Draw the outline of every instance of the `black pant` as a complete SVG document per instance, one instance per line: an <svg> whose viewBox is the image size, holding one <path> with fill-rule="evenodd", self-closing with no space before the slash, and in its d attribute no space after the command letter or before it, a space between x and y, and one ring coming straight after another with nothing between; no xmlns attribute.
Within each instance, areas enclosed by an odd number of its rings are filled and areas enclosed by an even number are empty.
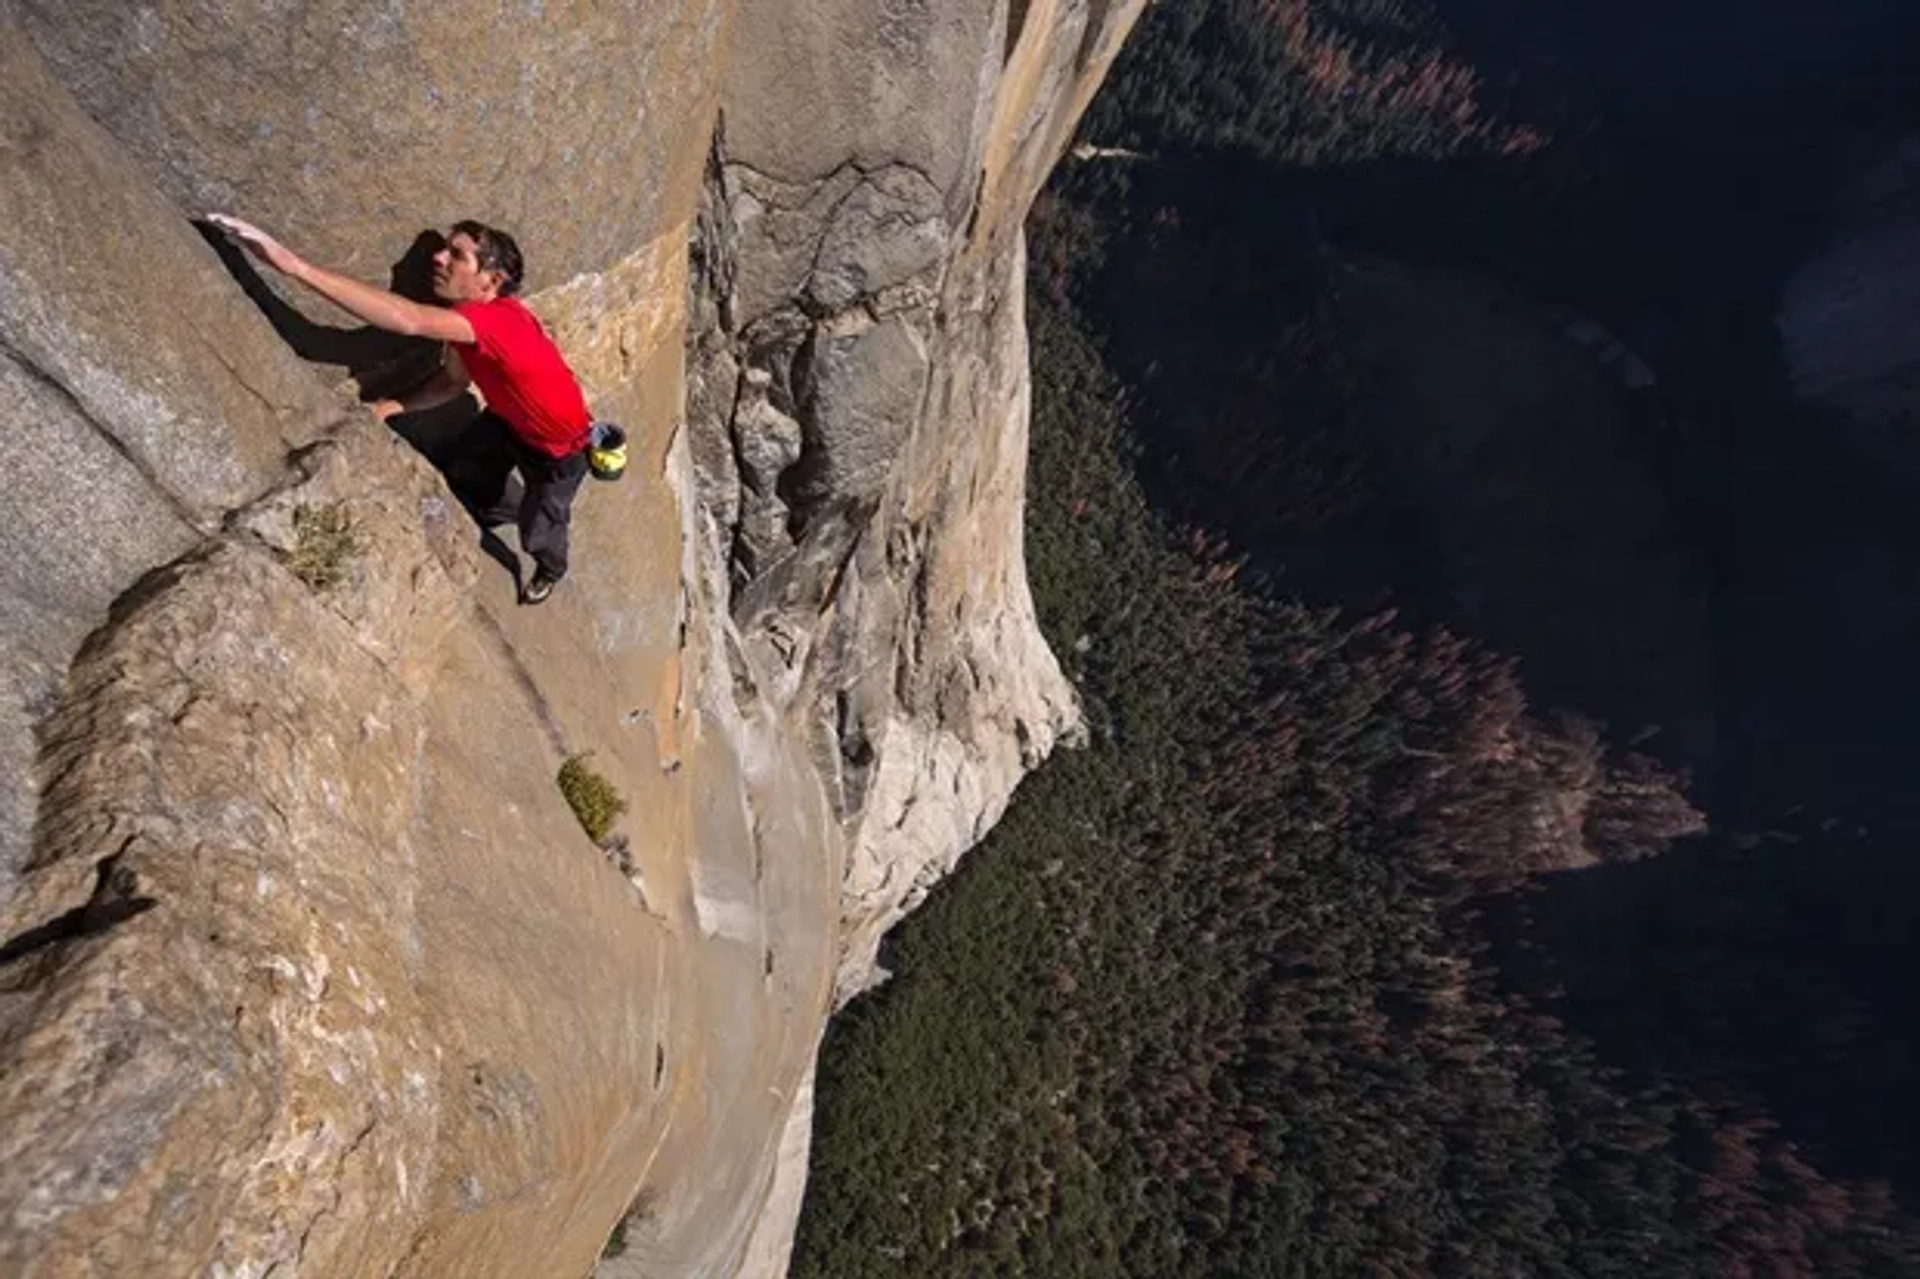
<svg viewBox="0 0 1920 1279"><path fill-rule="evenodd" d="M483 528L517 522L521 548L547 577L556 581L565 576L568 565L569 528L572 503L589 468L586 448L557 459L525 444L502 418L488 411L475 420L456 466L456 491Z"/></svg>

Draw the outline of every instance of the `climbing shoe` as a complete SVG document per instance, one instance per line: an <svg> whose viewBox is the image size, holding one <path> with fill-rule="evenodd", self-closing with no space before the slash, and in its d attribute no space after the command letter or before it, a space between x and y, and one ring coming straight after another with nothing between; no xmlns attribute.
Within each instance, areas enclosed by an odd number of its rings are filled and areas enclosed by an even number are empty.
<svg viewBox="0 0 1920 1279"><path fill-rule="evenodd" d="M544 602L552 593L559 579L551 577L543 570L538 570L522 591L521 602L526 605L534 605Z"/></svg>

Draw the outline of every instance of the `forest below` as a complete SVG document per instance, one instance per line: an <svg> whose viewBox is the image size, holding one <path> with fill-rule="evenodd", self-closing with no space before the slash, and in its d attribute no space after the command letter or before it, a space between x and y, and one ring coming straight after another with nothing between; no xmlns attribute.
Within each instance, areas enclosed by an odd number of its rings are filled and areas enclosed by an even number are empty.
<svg viewBox="0 0 1920 1279"><path fill-rule="evenodd" d="M1680 17L1649 1L1544 14L1518 0L1185 0L1151 7L1082 132L1104 154L1064 167L1030 223L1034 415L1026 546L1040 621L1085 699L1091 738L1028 780L1001 825L889 943L891 982L836 1017L823 1050L813 1169L792 1272L804 1276L1890 1276L1920 1273L1920 1144L1901 1092L1917 1066L1899 899L1919 884L1900 853L1920 827L1899 728L1920 706L1903 654L1920 606L1902 567L1910 494L1838 448L1835 425L1791 400L1771 324L1780 277L1819 243L1829 196L1847 172L1920 121L1898 98L1903 17L1893 5L1694 4ZM1379 393L1381 348L1354 298L1362 275L1483 283L1493 312L1580 316L1660 372L1574 433L1566 402L1486 435L1465 464L1480 506L1415 483L1428 430ZM1861 600L1835 604L1830 578L1866 548L1890 565Z"/></svg>

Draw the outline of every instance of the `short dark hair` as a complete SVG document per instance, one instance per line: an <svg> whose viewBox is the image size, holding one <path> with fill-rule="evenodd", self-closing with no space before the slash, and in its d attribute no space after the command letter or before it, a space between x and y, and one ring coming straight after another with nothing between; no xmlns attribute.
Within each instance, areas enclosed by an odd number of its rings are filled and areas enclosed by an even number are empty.
<svg viewBox="0 0 1920 1279"><path fill-rule="evenodd" d="M477 261L480 269L499 272L503 278L498 290L499 296L508 297L517 293L521 286L524 270L522 254L513 238L505 232L474 220L463 220L454 224L451 234L464 234L475 240Z"/></svg>

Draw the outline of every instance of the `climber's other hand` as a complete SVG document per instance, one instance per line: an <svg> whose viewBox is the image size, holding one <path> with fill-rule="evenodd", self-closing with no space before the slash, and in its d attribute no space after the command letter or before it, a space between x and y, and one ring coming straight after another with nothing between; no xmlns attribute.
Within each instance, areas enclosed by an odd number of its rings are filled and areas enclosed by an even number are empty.
<svg viewBox="0 0 1920 1279"><path fill-rule="evenodd" d="M209 214L206 220L240 241L252 254L278 271L288 274L295 274L304 264L299 257L273 237L256 226L241 219L224 214Z"/></svg>

